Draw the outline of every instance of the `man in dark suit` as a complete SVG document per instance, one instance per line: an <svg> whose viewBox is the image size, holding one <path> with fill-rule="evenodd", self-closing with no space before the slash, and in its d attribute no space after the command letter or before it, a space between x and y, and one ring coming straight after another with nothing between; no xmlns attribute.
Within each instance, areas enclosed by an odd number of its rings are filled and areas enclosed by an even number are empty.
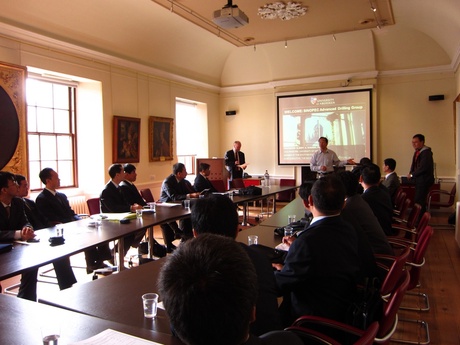
<svg viewBox="0 0 460 345"><path fill-rule="evenodd" d="M413 157L410 171L407 177L413 181L415 181L415 190L414 203L419 203L422 207L420 215L422 216L426 209L426 200L431 187L434 183L434 169L433 154L431 148L425 145L425 137L421 134L415 134L412 139L412 145L415 151Z"/></svg>
<svg viewBox="0 0 460 345"><path fill-rule="evenodd" d="M9 241L20 240L24 241L31 240L35 237L34 231L25 214L24 209L24 204L21 199L16 197L18 192L18 186L12 173L0 171L0 241ZM22 274L18 297L31 300L36 302L37 296L36 292L37 280L37 275L38 269L30 269Z"/></svg>
<svg viewBox="0 0 460 345"><path fill-rule="evenodd" d="M173 172L163 182L161 187L160 202L169 202L180 201L192 198L198 198L200 193L195 192L190 182L185 179L187 175L186 166L182 163L177 163L173 165ZM175 238L181 238L185 240L192 237L192 227L190 219L188 218L180 220L180 226L178 226L176 222L172 222L165 224L161 224L160 226L162 230L164 241L167 247L167 251L171 252L176 248L173 242Z"/></svg>
<svg viewBox="0 0 460 345"><path fill-rule="evenodd" d="M113 213L134 212L139 209L142 209L143 206L133 202L132 204L125 199L121 186L122 181L125 179L125 173L121 164L112 164L108 170L109 175L111 179L105 186L100 196L101 210L102 212ZM136 233L124 237L124 251L127 252L132 245L138 245L145 232L143 230ZM139 191L138 193L140 198ZM142 198L143 203L145 204Z"/></svg>
<svg viewBox="0 0 460 345"><path fill-rule="evenodd" d="M134 184L137 178L136 167L132 164L128 163L123 166L124 174L124 179L119 185L122 194L125 200L131 205L137 204L141 206L146 206L147 204L145 200L142 197L138 189Z"/></svg>
<svg viewBox="0 0 460 345"><path fill-rule="evenodd" d="M18 183L18 197L22 199L24 203L24 209L28 220L35 230L46 228L52 226L48 221L41 213L38 209L34 201L26 198L29 192L29 185L27 179L22 175L15 175L16 182ZM59 287L62 290L70 287L77 282L68 257L54 261L53 263Z"/></svg>
<svg viewBox="0 0 460 345"><path fill-rule="evenodd" d="M381 176L380 169L375 163L367 166L362 170L360 180L362 187L363 185L364 191L362 197L368 204L377 218L383 230L387 236L395 234L392 228L393 206L390 195L386 187L380 185L380 178Z"/></svg>
<svg viewBox="0 0 460 345"><path fill-rule="evenodd" d="M239 242L241 246L246 252L254 265L257 274L258 282L258 296L256 306L256 319L250 326L251 334L260 335L269 331L282 328L281 323L280 316L278 311L276 283L274 279L272 266L267 257L253 248L243 243ZM194 236L196 237L206 233L212 233L235 239L238 234L238 215L236 207L228 197L221 195L212 195L205 198L201 198L197 200L192 207L191 217Z"/></svg>
<svg viewBox="0 0 460 345"><path fill-rule="evenodd" d="M240 151L241 147L241 142L236 140L233 144L233 149L226 152L224 157L226 169L228 170L230 177L230 181L236 178L243 178L243 172L246 168L248 164L246 162L244 153Z"/></svg>
<svg viewBox="0 0 460 345"><path fill-rule="evenodd" d="M48 221L50 225L75 221L81 219L71 208L66 195L57 191L60 185L60 180L57 172L50 168L44 168L39 174L40 180L46 186L36 199L36 204L39 211ZM95 247L94 247L85 251L85 258L87 265L87 272L90 273L96 269L106 267L106 265L102 261L111 259L111 255L110 250L107 244Z"/></svg>
<svg viewBox="0 0 460 345"><path fill-rule="evenodd" d="M298 236L291 244L283 266L280 271L275 272L276 282L287 302L283 301L283 321L286 326L298 317L304 315L316 315L344 322L346 318L346 313L354 294L360 268L360 262L358 254L358 245L356 233L350 224L344 221L340 215L345 200L345 188L339 179L333 175L329 175L316 181L307 200L303 200L304 204L313 214L313 219L309 227Z"/></svg>
<svg viewBox="0 0 460 345"><path fill-rule="evenodd" d="M395 171L396 165L396 161L392 158L388 158L384 160L383 170L386 175L385 174L385 178L382 182L382 186L383 184L388 190L390 194L391 199L394 205L394 203L396 194L400 186L400 183L399 178L396 172Z"/></svg>
<svg viewBox="0 0 460 345"><path fill-rule="evenodd" d="M214 192L218 192L217 191L212 184L208 177L210 174L210 165L206 163L200 163L199 168L199 172L196 176L193 187L195 191L200 192L204 191L204 190L208 189L210 193Z"/></svg>

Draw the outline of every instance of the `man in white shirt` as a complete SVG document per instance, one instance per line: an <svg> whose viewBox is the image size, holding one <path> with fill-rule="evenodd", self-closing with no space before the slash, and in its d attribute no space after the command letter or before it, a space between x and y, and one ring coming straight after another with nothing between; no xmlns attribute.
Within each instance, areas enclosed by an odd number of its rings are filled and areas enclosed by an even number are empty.
<svg viewBox="0 0 460 345"><path fill-rule="evenodd" d="M345 161L340 161L336 153L333 151L327 148L328 143L328 139L325 137L320 137L318 141L320 149L316 152L315 152L310 161L310 167L311 171L316 171L320 178L334 172L334 166L342 167L348 164L353 165L357 164L352 160L354 159L349 159Z"/></svg>

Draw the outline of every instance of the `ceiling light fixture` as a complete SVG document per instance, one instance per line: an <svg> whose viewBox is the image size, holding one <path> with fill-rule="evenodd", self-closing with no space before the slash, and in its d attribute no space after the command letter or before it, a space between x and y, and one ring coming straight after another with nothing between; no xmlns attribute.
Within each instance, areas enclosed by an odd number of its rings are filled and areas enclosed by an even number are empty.
<svg viewBox="0 0 460 345"><path fill-rule="evenodd" d="M270 3L263 6L258 9L258 15L263 19L274 19L279 18L282 20L289 20L305 15L308 10L308 6L304 6L299 2L289 2L286 4L283 2L273 2L275 3Z"/></svg>

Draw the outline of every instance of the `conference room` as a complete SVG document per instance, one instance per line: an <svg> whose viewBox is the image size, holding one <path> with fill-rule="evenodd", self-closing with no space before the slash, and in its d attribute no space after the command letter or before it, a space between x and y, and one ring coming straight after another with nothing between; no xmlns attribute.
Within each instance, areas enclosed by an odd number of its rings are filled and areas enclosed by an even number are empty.
<svg viewBox="0 0 460 345"><path fill-rule="evenodd" d="M330 139L330 148L336 150L353 140L361 146L343 150L343 159L368 156L379 166L387 156L396 159L398 175L405 176L409 172L413 151L411 140L414 134L423 133L434 154L436 176L441 182L440 189L447 189L457 180L458 162L458 96L460 92L460 79L458 67L458 7L454 1L446 1L441 8L429 0L353 1L347 6L324 0L321 4L305 1L299 2L309 10L297 19L264 21L257 13L267 3L261 1L233 2L249 17L249 24L233 30L205 24L201 27L195 18L187 18L181 6L192 8L211 23L213 12L225 6L225 1L203 5L195 1L148 1L84 4L51 0L44 5L28 0L6 5L0 17L0 59L4 73L22 74L23 78L65 87L74 102L75 116L73 132L64 134L74 137L72 149L73 166L59 172L64 186L60 191L66 194L77 213L86 213L86 200L98 196L108 179L107 168L119 159L130 159L115 148L114 141L123 123L137 125L139 145L132 162L137 168L137 188L150 188L155 198L159 197L162 182L171 172L172 165L178 161L185 162L191 181L196 174L195 158L223 158L235 140L241 141L248 165L245 172L255 178L261 177L267 169L273 185L278 187L281 179L295 179L298 186L302 181L302 167L308 166L309 145L318 122L329 135L333 116L342 119L334 125L340 136ZM35 131L29 118L34 108L24 107L18 121L20 141L12 150L14 159L7 161L2 169L26 175L31 185L33 200L43 187L38 180L39 166L28 164L38 146L30 138L49 131L38 127ZM362 93L368 110L351 109L351 102L345 99L335 110L328 99ZM164 126L168 129L169 152L156 153L155 130ZM431 337L444 344L459 336L433 328ZM293 160L283 155L291 145L301 149L291 156L304 156L302 160ZM455 317L447 317L442 323L449 329L456 329ZM354 116L360 128L350 129L344 124ZM374 18L373 5L384 18ZM449 310L459 302L443 303ZM6 121L1 117L2 138ZM266 25L254 31L253 25ZM3 79L2 88L6 89L7 80ZM449 267L454 271L456 260ZM286 107L287 99L294 102Z"/></svg>

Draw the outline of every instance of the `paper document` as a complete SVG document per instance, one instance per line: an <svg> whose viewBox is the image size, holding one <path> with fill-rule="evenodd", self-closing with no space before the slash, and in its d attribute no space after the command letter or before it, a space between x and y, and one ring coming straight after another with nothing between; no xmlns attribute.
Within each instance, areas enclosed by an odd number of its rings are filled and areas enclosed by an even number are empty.
<svg viewBox="0 0 460 345"><path fill-rule="evenodd" d="M285 243L282 243L278 244L275 248L275 249L285 251L289 251L289 246Z"/></svg>
<svg viewBox="0 0 460 345"><path fill-rule="evenodd" d="M181 204L179 203L170 203L164 202L166 203L158 203L154 204L158 207L158 206L163 207L170 207L181 206Z"/></svg>
<svg viewBox="0 0 460 345"><path fill-rule="evenodd" d="M104 220L117 220L119 221L123 219L135 219L136 217L136 213L126 212L122 213L104 213L102 214L108 218L104 218Z"/></svg>
<svg viewBox="0 0 460 345"><path fill-rule="evenodd" d="M162 344L151 341L136 337L123 333L110 329L108 329L94 336L84 340L69 344L70 345L100 345L104 344L119 345L160 345Z"/></svg>

